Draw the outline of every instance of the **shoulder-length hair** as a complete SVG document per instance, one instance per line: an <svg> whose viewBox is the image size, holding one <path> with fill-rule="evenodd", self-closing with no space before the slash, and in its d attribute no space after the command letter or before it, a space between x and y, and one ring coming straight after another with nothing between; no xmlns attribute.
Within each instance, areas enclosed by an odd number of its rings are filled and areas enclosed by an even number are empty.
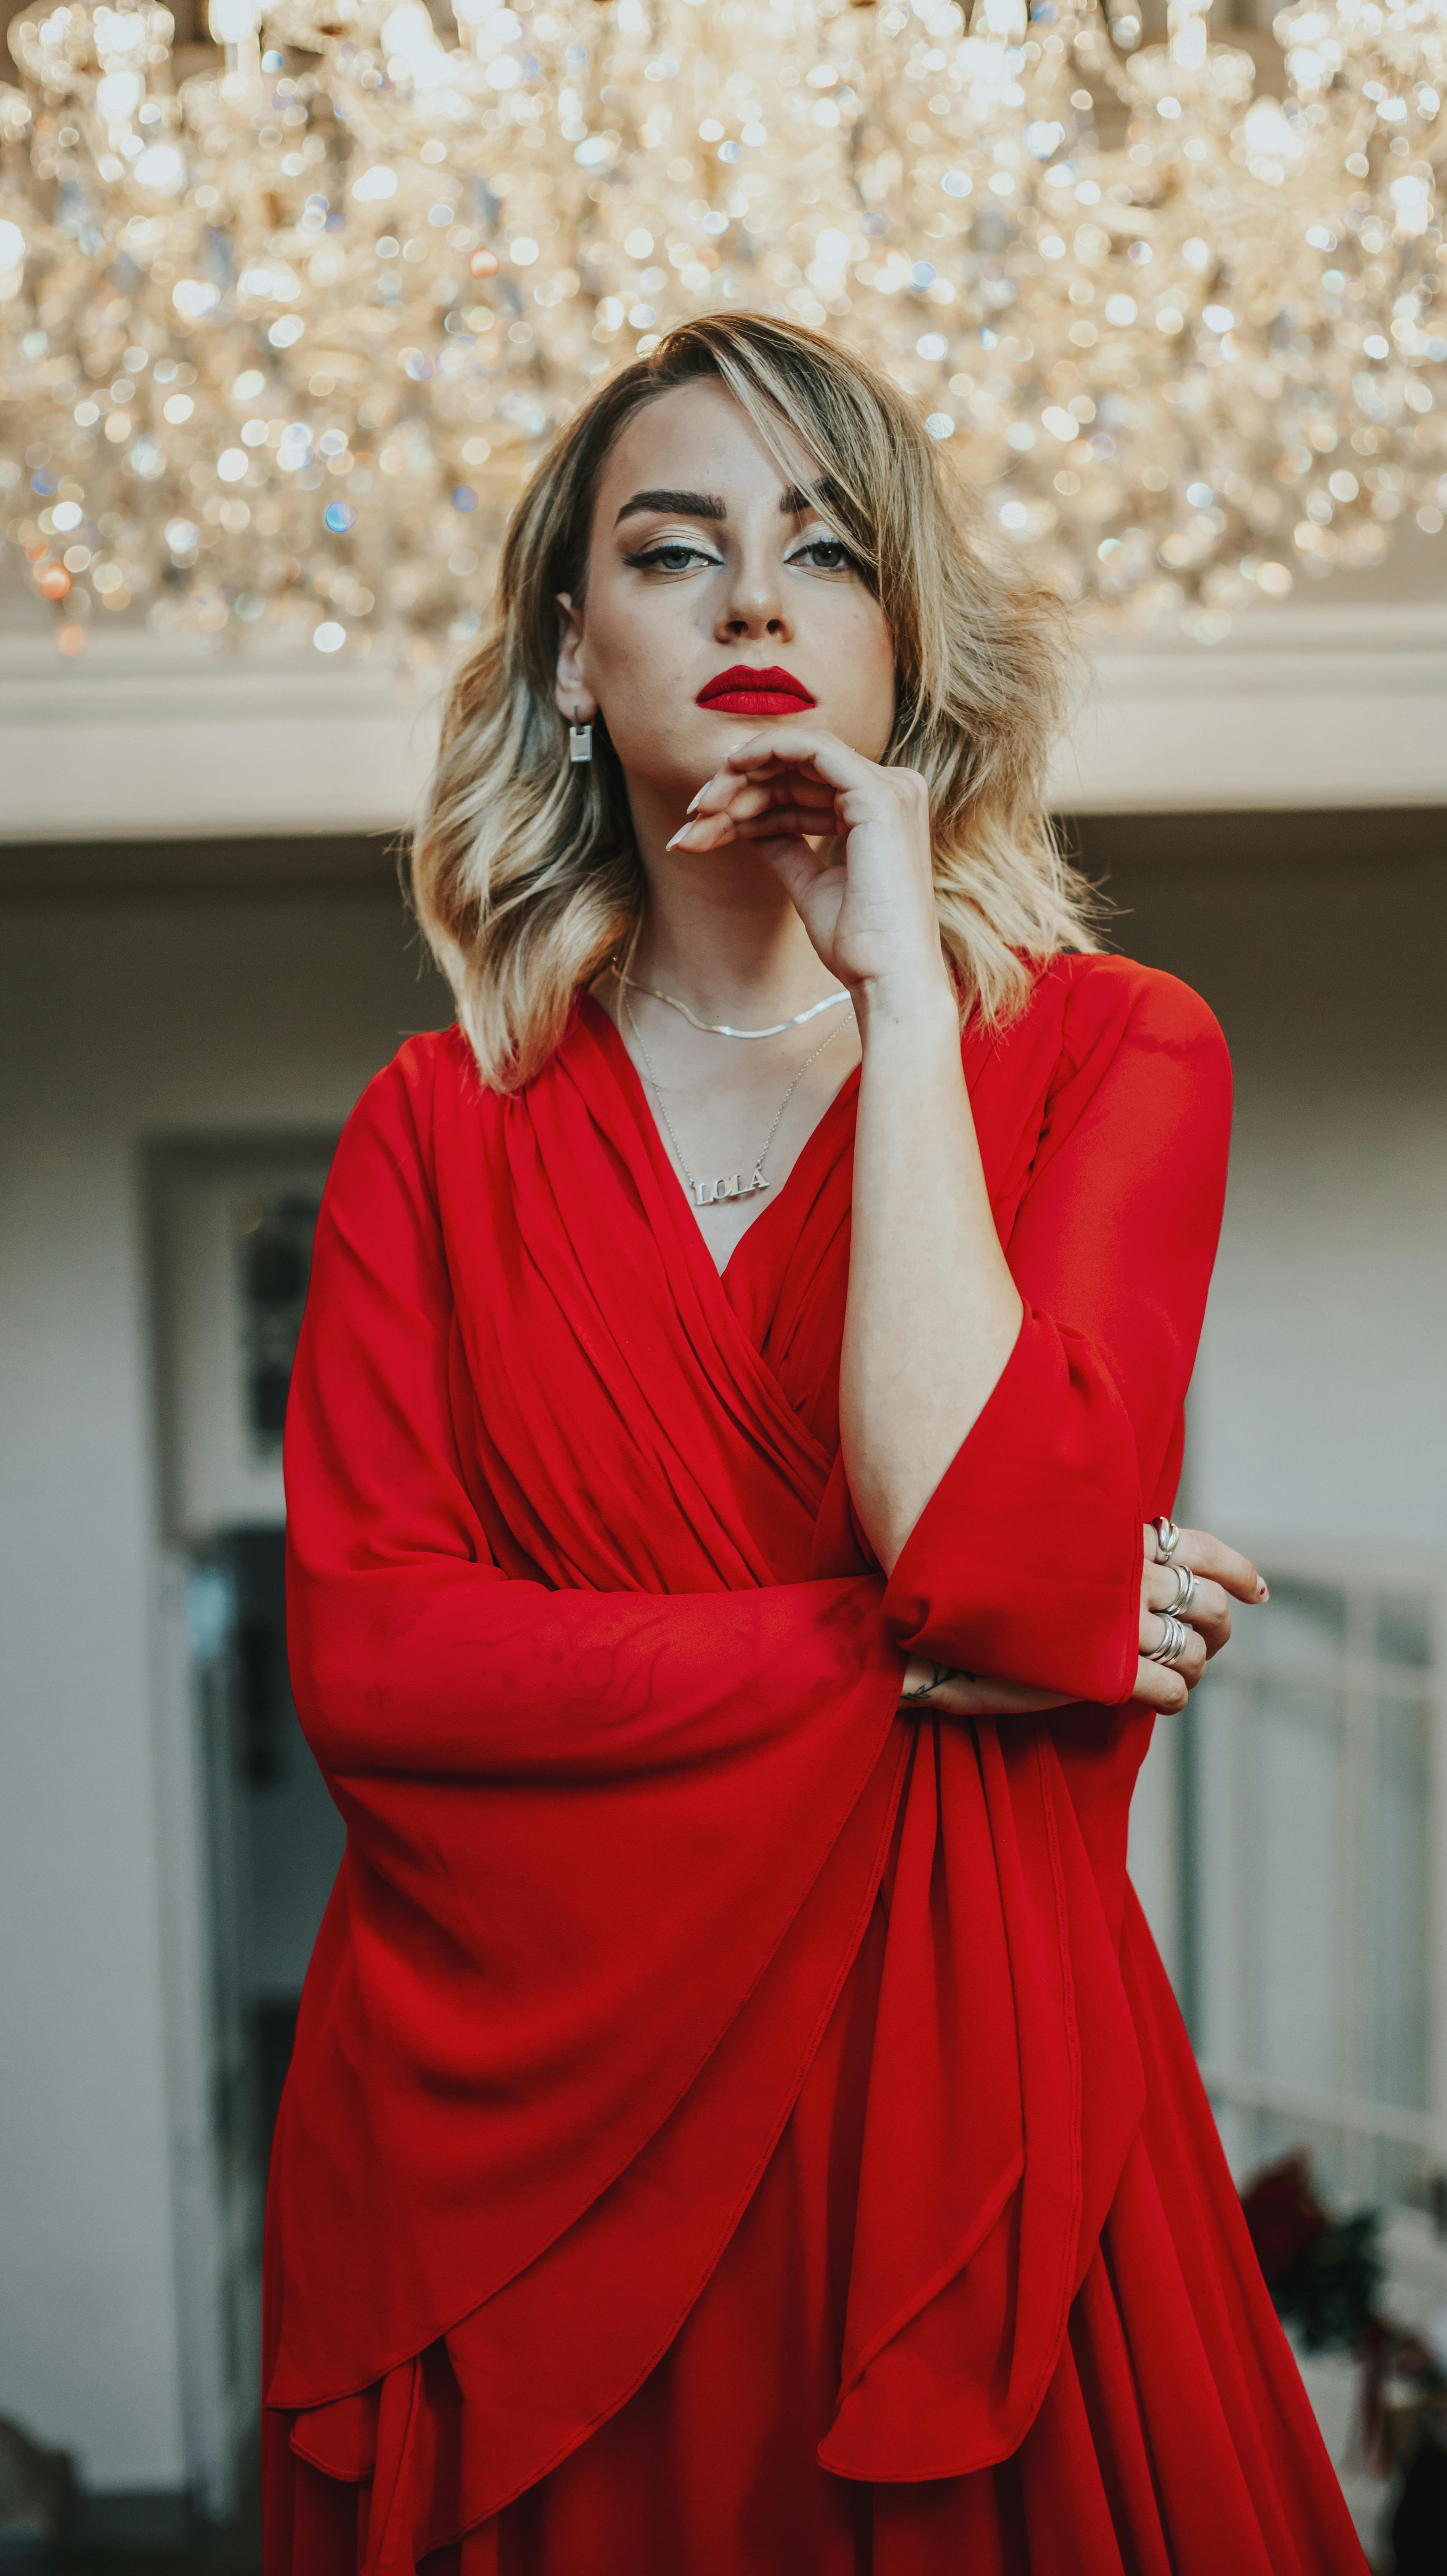
<svg viewBox="0 0 1447 2576"><path fill-rule="evenodd" d="M1066 948L1091 948L1090 891L1060 855L1043 801L1043 769L1070 672L1062 604L1023 573L898 387L848 346L764 316L713 314L681 324L601 387L556 438L525 489L506 534L490 630L456 677L446 708L439 761L412 853L412 896L423 932L450 984L485 1083L506 1090L532 1077L560 1041L576 996L633 937L646 893L621 766L599 720L592 764L571 763L555 695L560 591L584 602L594 494L606 455L625 422L654 396L701 378L718 379L740 404L792 483L799 483L859 561L884 610L895 648L898 704L884 761L919 769L929 788L940 935L965 1007L1000 1021L1029 993L1032 961Z"/></svg>

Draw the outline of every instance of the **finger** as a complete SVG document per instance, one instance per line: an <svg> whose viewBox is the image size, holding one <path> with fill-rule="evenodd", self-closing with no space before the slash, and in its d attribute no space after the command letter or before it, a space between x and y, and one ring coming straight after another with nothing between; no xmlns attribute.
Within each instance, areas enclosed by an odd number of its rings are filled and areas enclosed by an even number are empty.
<svg viewBox="0 0 1447 2576"><path fill-rule="evenodd" d="M682 829L726 815L736 821L764 810L780 792L775 782L745 780L731 775L721 779L711 780L689 807Z"/></svg>
<svg viewBox="0 0 1447 2576"><path fill-rule="evenodd" d="M1180 1652L1165 1669L1173 1670L1182 1676L1189 1689L1199 1679L1207 1658L1204 1637L1192 1626L1183 1622L1185 1641ZM1168 1633L1164 1617L1151 1612L1143 1612L1140 1625L1141 1633L1140 1641L1147 1657L1152 1657L1160 1646L1166 1642Z"/></svg>
<svg viewBox="0 0 1447 2576"><path fill-rule="evenodd" d="M787 830L803 829L816 834L834 824L835 791L816 782L803 782L795 769L781 771L777 779L743 780L736 776L714 777L696 796L684 823L666 845L696 851L722 846L720 836L706 827L725 817L735 825L778 812L803 813L807 819L802 824L778 822L772 828Z"/></svg>
<svg viewBox="0 0 1447 2576"><path fill-rule="evenodd" d="M836 787L860 786L888 775L826 730L782 725L767 735L754 735L733 748L726 757L726 766L748 772L772 762L808 765Z"/></svg>
<svg viewBox="0 0 1447 2576"><path fill-rule="evenodd" d="M672 835L665 845L668 850L680 849L698 852L728 845L736 837L734 821L728 813L700 815L687 822Z"/></svg>
<svg viewBox="0 0 1447 2576"><path fill-rule="evenodd" d="M745 774L725 770L714 774L688 803L689 817L718 810L751 811L772 795L829 809L835 803L836 791L829 783L791 763L779 763L773 768Z"/></svg>
<svg viewBox="0 0 1447 2576"><path fill-rule="evenodd" d="M1133 1701L1164 1713L1181 1710L1187 1703L1188 1689L1184 1676L1175 1669L1140 1658L1131 1695Z"/></svg>
<svg viewBox="0 0 1447 2576"><path fill-rule="evenodd" d="M1063 1696L1034 1690L990 1677L953 1673L922 1697L915 1697L901 1703L904 1712L924 1710L958 1719L995 1716L1021 1716L1035 1714L1069 1704Z"/></svg>
<svg viewBox="0 0 1447 2576"><path fill-rule="evenodd" d="M713 813L726 812L737 818L759 811L779 792L776 782L769 780L743 780L731 775L723 779L711 782L689 810L694 820Z"/></svg>
<svg viewBox="0 0 1447 2576"><path fill-rule="evenodd" d="M846 873L831 854L831 844L802 835L784 836L754 836L753 846L779 879L792 902L799 908L833 876L842 891Z"/></svg>
<svg viewBox="0 0 1447 2576"><path fill-rule="evenodd" d="M1186 1564L1199 1574L1208 1575L1239 1600L1252 1604L1269 1599L1268 1587L1250 1560L1210 1533L1182 1527L1171 1561ZM1148 1564L1158 1561L1159 1550L1154 1524L1146 1524L1145 1553Z"/></svg>
<svg viewBox="0 0 1447 2576"><path fill-rule="evenodd" d="M771 808L755 816L742 819L735 818L736 828L742 837L757 838L778 834L799 835L819 840L838 840L840 836L832 815L805 807Z"/></svg>
<svg viewBox="0 0 1447 2576"><path fill-rule="evenodd" d="M1174 1567L1146 1566L1142 1580L1143 1612L1172 1613L1205 1636L1208 1657L1220 1651L1230 1638L1232 1623L1229 1598L1223 1588L1206 1578L1198 1577L1187 1605L1178 1607L1180 1590Z"/></svg>
<svg viewBox="0 0 1447 2576"><path fill-rule="evenodd" d="M831 815L806 808L768 808L745 817L732 812L696 816L680 828L667 842L666 848L701 851L723 846L734 840L802 836L821 841L837 841L840 836Z"/></svg>
<svg viewBox="0 0 1447 2576"><path fill-rule="evenodd" d="M1253 1606L1270 1598L1268 1588L1255 1565L1245 1556L1208 1532L1185 1530L1176 1554L1178 1562L1184 1561L1200 1575L1208 1576L1236 1599Z"/></svg>

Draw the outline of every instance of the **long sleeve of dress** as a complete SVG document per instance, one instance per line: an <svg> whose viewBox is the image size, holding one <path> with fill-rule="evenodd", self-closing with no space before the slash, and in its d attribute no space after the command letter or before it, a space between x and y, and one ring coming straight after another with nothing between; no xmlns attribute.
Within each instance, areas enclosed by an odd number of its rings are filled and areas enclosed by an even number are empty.
<svg viewBox="0 0 1447 2576"><path fill-rule="evenodd" d="M532 2265L633 2162L674 2112L803 1916L815 1927L793 2017L773 2024L780 2072L750 2098L766 2137L825 1996L847 1965L898 1773L900 1656L883 1631L879 1577L725 1585L708 1572L719 1520L677 1467L649 1515L649 1552L630 1589L539 1579L479 1463L528 1363L539 1372L520 1403L528 1439L559 1430L531 1499L584 1534L626 1522L628 1478L649 1455L648 1389L667 1386L673 1347L632 1300L640 1366L618 1396L594 1363L596 1322L570 1311L549 1343L550 1303L569 1245L547 1250L550 1199L520 1182L516 1235L488 1223L477 1094L457 1084L437 1103L436 1058L404 1052L354 1112L329 1177L287 1428L289 1640L297 1711L348 1827L347 1851L308 1979L278 2155L287 2263L272 2390L318 2396L383 2370ZM525 1340L508 1368L479 1347L493 1316L507 1308L509 1261L547 1264L548 1284L526 1284ZM810 1528L816 1500L761 1463L759 1509ZM465 1232L446 1241L435 1170L439 1130L464 1167L448 1183ZM586 1273L605 1275L584 1223L572 1248Z"/></svg>
<svg viewBox="0 0 1447 2576"><path fill-rule="evenodd" d="M900 1671L880 1626L881 1581L871 1577L677 1593L561 1588L498 1567L458 1448L458 1426L474 1409L426 1150L406 1087L389 1069L364 1097L338 1148L318 1229L308 1305L286 1424L292 1677L302 1724L324 1768L352 1781L374 1772L490 1778L665 1771L717 1760L837 1708L840 1691Z"/></svg>
<svg viewBox="0 0 1447 2576"><path fill-rule="evenodd" d="M1127 1698L1136 1669L1142 1519L1169 1503L1179 1466L1181 1410L1200 1330L1224 1194L1231 1102L1229 1060L1217 1025L1198 997L1169 979L1126 973L1100 1009L1104 979L1094 976L1066 1008L1063 1050L1034 1161L1005 1248L1026 1311L1016 1346L992 1395L907 1540L887 1586L886 1624L904 1650L1107 1705Z"/></svg>

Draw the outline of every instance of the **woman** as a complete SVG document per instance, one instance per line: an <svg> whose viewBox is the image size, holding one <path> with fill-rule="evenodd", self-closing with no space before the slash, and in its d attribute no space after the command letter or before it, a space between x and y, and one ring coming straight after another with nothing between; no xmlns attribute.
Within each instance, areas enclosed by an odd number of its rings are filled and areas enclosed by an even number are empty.
<svg viewBox="0 0 1447 2576"><path fill-rule="evenodd" d="M1278 2575L1363 2565L1250 2249L1171 1995L1124 1874L1127 1802L1156 1710L1175 1708L1259 1579L1234 1553L1167 1521L1225 1174L1229 1077L1219 1032L1184 987L1092 950L1081 891L1051 847L1039 779L1062 668L1051 608L994 556L904 399L842 348L763 319L689 324L596 395L541 466L509 533L494 636L459 679L414 873L419 916L457 994L458 1028L408 1043L354 1113L332 1169L288 1426L292 1644L297 1705L349 1826L348 1851L309 1977L272 2171L267 2384L269 2576L522 2576Z"/></svg>

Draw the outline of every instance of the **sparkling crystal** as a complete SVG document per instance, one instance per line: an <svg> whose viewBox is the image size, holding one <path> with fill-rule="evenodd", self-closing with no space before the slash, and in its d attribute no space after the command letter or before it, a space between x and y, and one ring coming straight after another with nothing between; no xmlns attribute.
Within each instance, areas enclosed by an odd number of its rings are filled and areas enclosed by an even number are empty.
<svg viewBox="0 0 1447 2576"><path fill-rule="evenodd" d="M34 0L9 30L22 87L0 86L0 369L13 415L4 445L27 469L0 489L1 526L78 651L90 602L173 629L283 628L325 653L362 649L374 628L428 652L469 633L507 508L544 442L601 378L689 313L760 307L857 341L918 396L931 433L987 490L1000 523L1059 590L1116 616L1181 618L1214 636L1231 607L1383 553L1399 518L1435 534L1447 499L1447 305L1437 173L1447 145L1447 0L1298 0L1275 20L1281 71L1259 87L1251 56L1213 37L1208 0L1168 0L1164 42L1143 44L1140 12L1091 0L923 0L727 0L454 1L455 35L417 0L208 0L214 62L175 79L170 12L153 0Z"/></svg>

